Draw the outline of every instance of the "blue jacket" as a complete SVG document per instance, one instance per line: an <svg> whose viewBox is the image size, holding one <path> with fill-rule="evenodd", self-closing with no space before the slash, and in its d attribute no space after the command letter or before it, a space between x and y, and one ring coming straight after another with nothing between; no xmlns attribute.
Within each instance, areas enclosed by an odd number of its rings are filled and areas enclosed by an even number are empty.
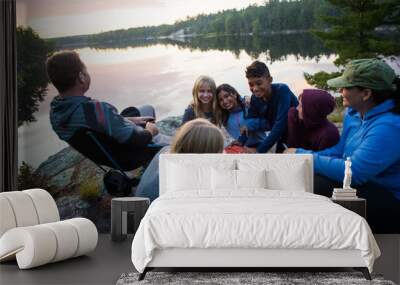
<svg viewBox="0 0 400 285"><path fill-rule="evenodd" d="M245 125L245 110L241 107L243 106L239 106L234 110L232 110L229 114L228 119L226 123L226 129L228 132L234 139L238 139L240 136L240 128Z"/></svg>
<svg viewBox="0 0 400 285"><path fill-rule="evenodd" d="M110 104L93 100L89 97L85 96L67 96L65 97L57 96L51 101L50 117L50 121L53 129L57 134L61 140L67 141L81 128L87 128L104 133L112 137L122 144L129 143L139 147L143 147L152 142L152 136L150 132L137 125L120 115L115 107Z"/></svg>
<svg viewBox="0 0 400 285"><path fill-rule="evenodd" d="M274 144L278 142L285 133L287 129L287 121L289 108L298 105L297 97L293 94L287 85L277 83L271 85L272 92L270 100L266 101L253 95L251 97L251 101L247 119L246 120L247 124L250 124L254 118L258 118L263 119L271 125L271 132L261 143L257 148L257 153L266 153Z"/></svg>
<svg viewBox="0 0 400 285"><path fill-rule="evenodd" d="M350 157L352 162L352 179L353 185L361 185L367 182L373 182L392 192L400 200L400 115L391 112L395 104L394 100L387 100L368 111L363 118L353 108L348 108L344 121L343 133L338 144L328 149L316 152L309 151L302 149L297 149L297 153L312 153L314 158L314 169L316 173L323 175L331 179L339 182L343 181L346 157Z"/></svg>
<svg viewBox="0 0 400 285"><path fill-rule="evenodd" d="M264 119L255 118L246 120L248 111L248 109L245 105L244 98L241 98L241 104L234 110L229 113L228 119L225 126L227 131L231 136L231 137L240 142L244 145L253 147L254 146L258 146L260 142L266 138L265 131L270 129L269 123ZM240 128L243 126L247 126L249 132L249 136L240 133Z"/></svg>

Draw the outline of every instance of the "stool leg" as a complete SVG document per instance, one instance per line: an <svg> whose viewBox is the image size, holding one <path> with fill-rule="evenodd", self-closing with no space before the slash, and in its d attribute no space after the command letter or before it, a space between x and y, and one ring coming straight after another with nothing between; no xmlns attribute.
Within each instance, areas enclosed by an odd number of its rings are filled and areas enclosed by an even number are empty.
<svg viewBox="0 0 400 285"><path fill-rule="evenodd" d="M135 212L135 221L134 226L133 233L137 233L136 232L139 226L141 221L145 214L149 206L148 203L142 203L136 207Z"/></svg>
<svg viewBox="0 0 400 285"><path fill-rule="evenodd" d="M122 208L120 203L113 203L112 201L111 208L111 235L112 241L120 241L124 240L123 236L122 235Z"/></svg>
<svg viewBox="0 0 400 285"><path fill-rule="evenodd" d="M131 211L130 210L127 214L127 233L130 234L135 234L136 230L135 229L136 217L136 213Z"/></svg>

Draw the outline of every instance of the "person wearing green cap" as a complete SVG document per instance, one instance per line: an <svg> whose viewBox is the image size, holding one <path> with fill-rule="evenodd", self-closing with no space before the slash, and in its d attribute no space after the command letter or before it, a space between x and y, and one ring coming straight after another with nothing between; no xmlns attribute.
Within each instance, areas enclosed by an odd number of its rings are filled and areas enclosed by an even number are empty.
<svg viewBox="0 0 400 285"><path fill-rule="evenodd" d="M338 144L330 148L316 152L301 149L291 150L297 153L313 153L315 177L314 185L314 193L330 197L334 187L340 187L344 177L345 163L346 158L350 157L352 164L352 187L358 189L358 196L367 199L367 218L373 233L400 233L400 80L391 67L381 60L377 59L360 59L349 62L342 75L327 82L330 87L339 88L343 98L343 105L347 108L344 120L342 136Z"/></svg>

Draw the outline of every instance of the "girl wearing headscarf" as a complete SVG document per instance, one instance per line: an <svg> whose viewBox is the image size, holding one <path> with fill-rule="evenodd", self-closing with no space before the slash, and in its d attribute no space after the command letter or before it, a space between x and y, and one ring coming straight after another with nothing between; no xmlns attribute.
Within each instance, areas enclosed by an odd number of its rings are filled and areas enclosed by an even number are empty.
<svg viewBox="0 0 400 285"><path fill-rule="evenodd" d="M318 151L335 145L339 140L340 136L338 130L334 124L328 121L327 116L334 110L335 104L334 98L326 91L318 89L305 89L299 97L299 105L296 107L291 107L288 114L288 127L287 146L294 148L301 148L309 150Z"/></svg>

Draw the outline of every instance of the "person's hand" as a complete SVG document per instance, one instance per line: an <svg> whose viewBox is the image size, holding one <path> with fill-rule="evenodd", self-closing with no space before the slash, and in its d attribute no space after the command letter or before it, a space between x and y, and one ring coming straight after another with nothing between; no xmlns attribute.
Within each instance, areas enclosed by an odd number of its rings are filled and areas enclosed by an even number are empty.
<svg viewBox="0 0 400 285"><path fill-rule="evenodd" d="M157 135L159 132L158 128L157 127L154 123L148 122L147 122L145 126L145 129L151 133L153 137Z"/></svg>
<svg viewBox="0 0 400 285"><path fill-rule="evenodd" d="M249 153L253 154L258 152L257 151L256 148L248 147L244 147L244 153Z"/></svg>
<svg viewBox="0 0 400 285"><path fill-rule="evenodd" d="M243 135L243 134L248 137L248 130L247 126L241 126L240 129L240 134Z"/></svg>
<svg viewBox="0 0 400 285"><path fill-rule="evenodd" d="M298 148L288 148L286 149L285 149L283 153L288 154L295 154L297 149Z"/></svg>
<svg viewBox="0 0 400 285"><path fill-rule="evenodd" d="M141 117L125 117L129 120L134 123L138 125L146 125L147 122L154 122L155 120L155 118L150 116L143 116Z"/></svg>
<svg viewBox="0 0 400 285"><path fill-rule="evenodd" d="M244 103L245 107L250 107L251 100L251 96L244 96Z"/></svg>
<svg viewBox="0 0 400 285"><path fill-rule="evenodd" d="M237 140L232 141L229 145L230 146L243 146L243 144Z"/></svg>

